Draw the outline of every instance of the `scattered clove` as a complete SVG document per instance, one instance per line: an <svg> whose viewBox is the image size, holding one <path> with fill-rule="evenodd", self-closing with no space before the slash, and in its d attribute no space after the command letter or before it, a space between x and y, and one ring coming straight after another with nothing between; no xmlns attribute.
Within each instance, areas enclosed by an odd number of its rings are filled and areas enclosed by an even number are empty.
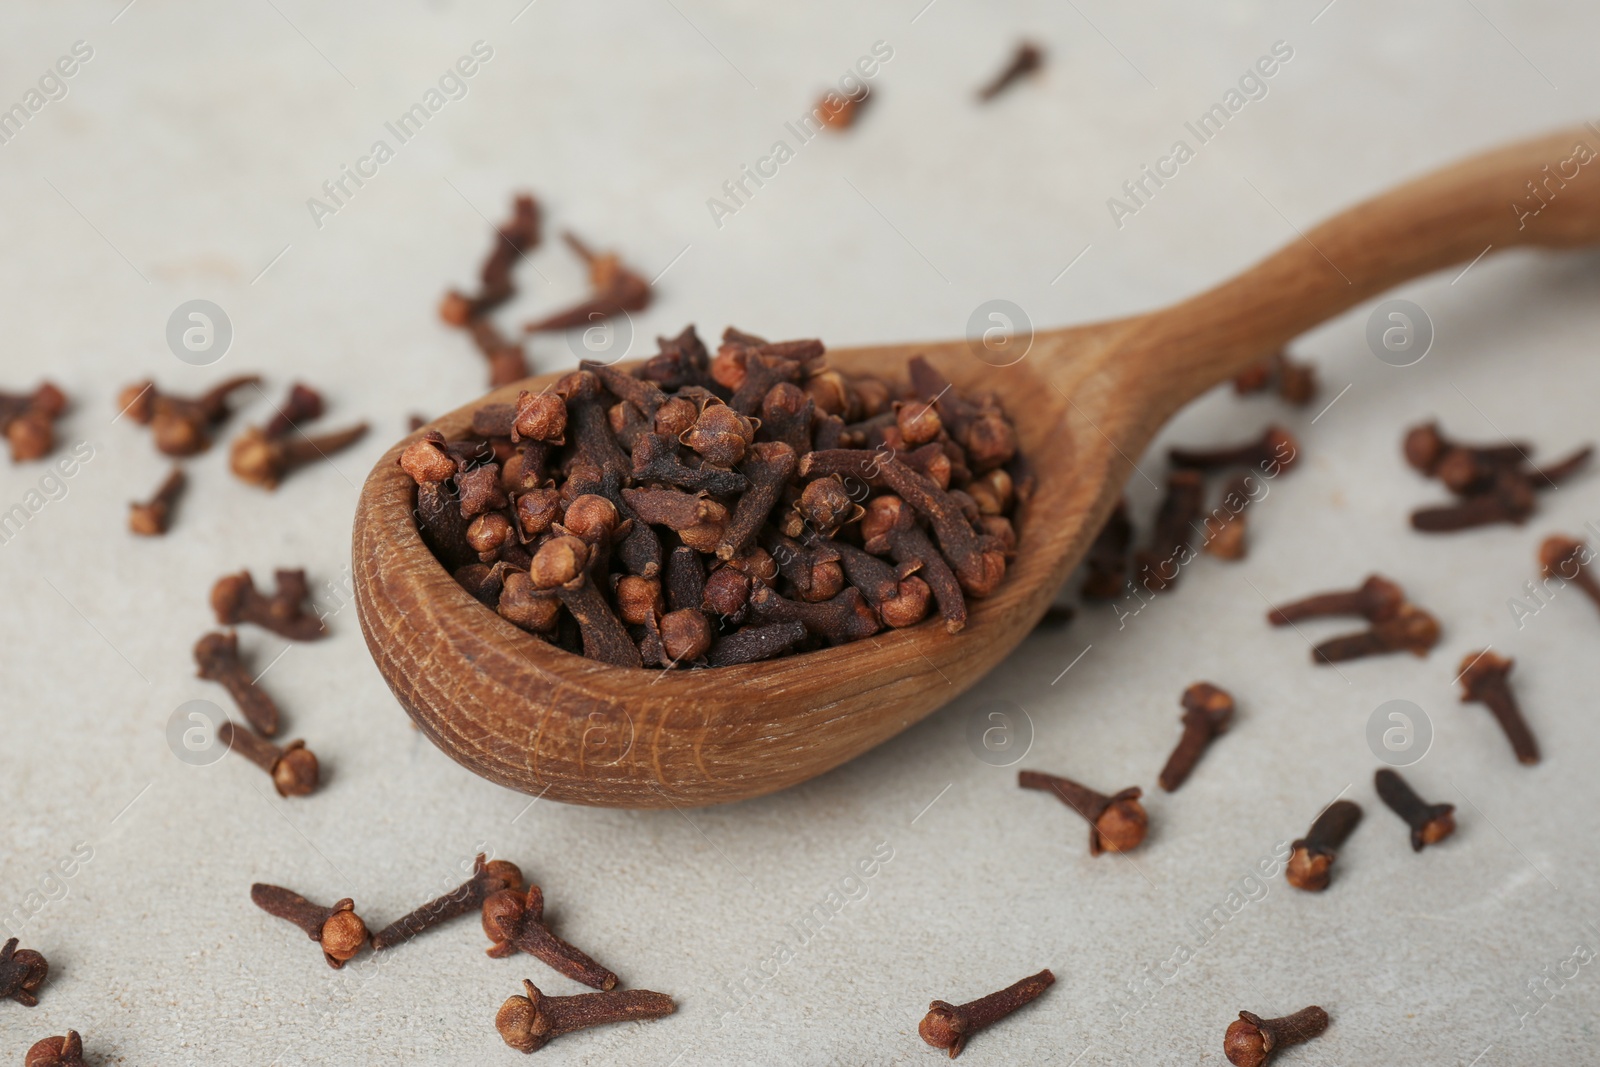
<svg viewBox="0 0 1600 1067"><path fill-rule="evenodd" d="M972 1035L995 1023L1035 1000L1056 981L1051 969L1045 969L1001 990L962 1005L955 1005L939 1000L931 1001L928 1012L919 1025L919 1034L926 1043L935 1048L948 1050L950 1058L958 1057Z"/></svg>
<svg viewBox="0 0 1600 1067"><path fill-rule="evenodd" d="M357 954L368 939L367 927L354 910L353 901L348 898L342 899L330 908L324 908L285 888L256 882L251 889L251 898L256 905L273 916L287 920L303 929L312 940L320 943L326 963L337 970Z"/></svg>
<svg viewBox="0 0 1600 1067"><path fill-rule="evenodd" d="M1201 548L1210 555L1230 561L1236 561L1246 556L1247 509L1255 500L1251 487L1255 474L1240 474L1231 479L1224 489L1218 506L1209 513L1204 524L1205 538Z"/></svg>
<svg viewBox="0 0 1600 1067"><path fill-rule="evenodd" d="M65 394L56 386L46 380L30 394L0 393L0 430L6 435L13 463L39 459L48 454L54 446L54 422L64 411L67 405Z"/></svg>
<svg viewBox="0 0 1600 1067"><path fill-rule="evenodd" d="M1085 578L1080 594L1087 599L1108 600L1122 597L1126 586L1128 571L1128 557L1133 538L1133 528L1128 515L1126 498L1120 500L1098 532L1085 557Z"/></svg>
<svg viewBox="0 0 1600 1067"><path fill-rule="evenodd" d="M1375 772L1375 788L1381 800L1410 826L1412 850L1420 852L1426 845L1436 844L1453 834L1455 829L1454 804L1427 804L1396 771L1385 768Z"/></svg>
<svg viewBox="0 0 1600 1067"><path fill-rule="evenodd" d="M18 939L12 936L0 948L0 999L12 999L27 1007L37 1006L36 992L48 976L48 963L44 956L37 951L26 949L18 949Z"/></svg>
<svg viewBox="0 0 1600 1067"><path fill-rule="evenodd" d="M237 752L269 773L279 795L283 797L309 795L317 788L319 777L319 764L314 754L307 748L302 740L296 740L281 748L275 744L237 727L230 721L225 721L218 727L217 740L229 750Z"/></svg>
<svg viewBox="0 0 1600 1067"><path fill-rule="evenodd" d="M1436 618L1426 611L1408 603L1403 605L1394 617L1375 622L1368 630L1327 640L1312 648L1313 663L1328 664L1374 655L1408 651L1419 657L1425 657L1440 638L1440 628Z"/></svg>
<svg viewBox="0 0 1600 1067"><path fill-rule="evenodd" d="M482 906L482 926L492 943L486 954L494 958L503 958L513 955L519 950L537 958L565 976L596 989L612 990L618 982L617 976L583 952L555 935L544 922L544 899L541 887L530 884L524 894L511 886L489 894Z"/></svg>
<svg viewBox="0 0 1600 1067"><path fill-rule="evenodd" d="M1235 447L1207 450L1169 448L1169 462L1177 468L1208 471L1240 466L1253 468L1274 477L1290 468L1298 458L1298 442L1286 430L1274 425L1267 428L1258 439Z"/></svg>
<svg viewBox="0 0 1600 1067"><path fill-rule="evenodd" d="M249 570L225 576L215 583L211 592L211 604L219 624L229 626L248 623L262 627L291 640L306 641L319 639L327 634L322 618L305 610L309 600L309 589L303 569L280 569L275 572L277 591L269 597L257 591Z"/></svg>
<svg viewBox="0 0 1600 1067"><path fill-rule="evenodd" d="M1509 685L1508 677L1515 661L1486 650L1468 654L1462 661L1458 678L1462 688L1462 703L1482 703L1488 708L1504 731L1519 762L1526 765L1536 764L1541 760L1538 744Z"/></svg>
<svg viewBox="0 0 1600 1067"><path fill-rule="evenodd" d="M1412 512L1411 524L1417 531L1433 533L1454 532L1498 523L1524 524L1537 508L1533 485L1525 473L1507 468L1498 471L1490 488L1463 499L1455 504L1423 508Z"/></svg>
<svg viewBox="0 0 1600 1067"><path fill-rule="evenodd" d="M1330 880L1332 865L1337 857L1337 852L1361 820L1362 810L1356 803L1346 800L1336 800L1320 813L1305 837L1294 842L1290 858L1285 868L1286 881L1300 890L1319 892L1326 889Z"/></svg>
<svg viewBox="0 0 1600 1067"><path fill-rule="evenodd" d="M205 451L211 447L213 432L232 414L228 402L232 393L243 387L258 385L261 379L256 374L229 378L197 398L159 392L151 380L133 383L122 390L117 401L119 414L126 414L136 423L150 426L156 447L165 454L177 457L191 456Z"/></svg>
<svg viewBox="0 0 1600 1067"><path fill-rule="evenodd" d="M45 1038L31 1046L25 1056L25 1067L87 1067L86 1062L83 1058L81 1037L76 1031L68 1030L64 1036Z"/></svg>
<svg viewBox="0 0 1600 1067"><path fill-rule="evenodd" d="M1198 470L1178 470L1169 473L1167 493L1160 506L1155 519L1148 548L1137 551L1134 556L1134 564L1146 589L1152 592L1164 592L1175 588L1183 566L1195 557L1191 545L1195 522L1202 510L1203 478Z"/></svg>
<svg viewBox="0 0 1600 1067"><path fill-rule="evenodd" d="M1294 362L1285 349L1281 350L1235 377L1233 383L1236 394L1243 395L1273 390L1283 399L1296 406L1305 406L1315 398L1318 390L1315 367L1311 364Z"/></svg>
<svg viewBox="0 0 1600 1067"><path fill-rule="evenodd" d="M1594 553L1585 542L1559 535L1555 535L1546 539L1541 546L1539 556L1544 577L1571 582L1578 587L1600 608L1600 584L1587 568L1594 557Z"/></svg>
<svg viewBox="0 0 1600 1067"><path fill-rule="evenodd" d="M186 476L180 467L175 466L149 501L130 503L129 526L133 533L143 536L163 536L169 529L173 507L186 486Z"/></svg>
<svg viewBox="0 0 1600 1067"><path fill-rule="evenodd" d="M978 91L977 96L980 102L989 102L1026 76L1037 72L1043 65L1044 53L1041 47L1029 41L1024 41L1019 44L1005 67L989 82Z"/></svg>
<svg viewBox="0 0 1600 1067"><path fill-rule="evenodd" d="M280 439L299 429L301 423L315 420L323 414L325 405L321 394L311 387L299 382L291 383L290 390L283 405L278 408L274 416L262 429L263 435L269 439Z"/></svg>
<svg viewBox="0 0 1600 1067"><path fill-rule="evenodd" d="M677 1006L667 994L644 990L615 991L564 996L545 996L531 981L523 980L525 995L516 995L507 999L497 1012L496 1027L505 1043L512 1048L528 1054L539 1050L556 1037L592 1027L617 1022L650 1020L672 1014Z"/></svg>
<svg viewBox="0 0 1600 1067"><path fill-rule="evenodd" d="M324 460L359 441L367 431L367 424L363 422L344 430L312 437L302 433L290 439L272 439L259 428L249 427L232 443L230 454L230 468L241 481L270 490L276 489L284 477L295 469L319 460Z"/></svg>
<svg viewBox="0 0 1600 1067"><path fill-rule="evenodd" d="M538 203L528 194L519 194L513 198L512 219L497 228L491 249L480 270L481 289L477 296L468 296L456 290L448 291L440 308L440 316L448 325L464 327L480 319L513 297L516 291L512 278L512 270L521 258L539 245L541 237L541 216Z"/></svg>
<svg viewBox="0 0 1600 1067"><path fill-rule="evenodd" d="M226 688L253 729L264 737L272 737L277 733L280 715L275 703L254 681L239 659L236 633L230 631L208 633L195 644L194 653L200 678L217 682Z"/></svg>
<svg viewBox="0 0 1600 1067"><path fill-rule="evenodd" d="M423 905L371 936L373 951L380 951L408 941L424 931L449 919L479 911L489 896L502 890L519 891L522 887L522 873L516 865L504 860L488 861L482 852L475 858L473 875L458 888Z"/></svg>
<svg viewBox="0 0 1600 1067"><path fill-rule="evenodd" d="M1329 1017L1322 1007L1310 1006L1289 1016L1273 1019L1264 1019L1250 1012L1240 1011L1238 1019L1230 1024L1225 1034L1224 1049L1229 1062L1237 1067L1261 1067L1280 1049L1302 1043L1323 1034L1329 1024Z"/></svg>
<svg viewBox="0 0 1600 1067"><path fill-rule="evenodd" d="M623 313L642 310L648 306L652 296L649 282L623 264L615 253L596 253L571 233L563 233L563 240L589 267L591 291L590 297L564 310L527 324L524 328L525 333L556 331L588 326Z"/></svg>
<svg viewBox="0 0 1600 1067"><path fill-rule="evenodd" d="M1131 787L1108 797L1069 779L1035 771L1021 771L1019 775L1019 787L1051 792L1091 824L1089 843L1091 855L1097 856L1104 851L1125 852L1137 847L1143 840L1148 828L1148 817L1139 801L1142 791L1139 787Z"/></svg>
<svg viewBox="0 0 1600 1067"><path fill-rule="evenodd" d="M1206 682L1197 682L1186 689L1180 702L1185 710L1182 716L1183 734L1159 776L1159 785L1168 792L1176 791L1186 780L1211 742L1229 728L1235 709L1234 699L1227 691Z"/></svg>
<svg viewBox="0 0 1600 1067"><path fill-rule="evenodd" d="M1356 589L1318 594L1272 608L1268 613L1267 620L1273 626L1289 625L1307 618L1342 615L1358 615L1373 623L1395 618L1406 603L1404 593L1398 585L1380 575L1372 574Z"/></svg>

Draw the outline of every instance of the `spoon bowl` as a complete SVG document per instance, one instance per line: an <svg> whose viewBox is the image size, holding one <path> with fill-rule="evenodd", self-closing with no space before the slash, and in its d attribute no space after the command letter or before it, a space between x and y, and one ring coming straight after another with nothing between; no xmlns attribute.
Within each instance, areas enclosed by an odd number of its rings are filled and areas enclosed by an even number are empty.
<svg viewBox="0 0 1600 1067"><path fill-rule="evenodd" d="M993 596L970 602L966 629L951 636L939 618L846 645L742 666L671 671L618 668L565 652L518 629L466 594L422 543L413 513L415 487L396 464L401 450L428 429L463 437L476 407L547 387L562 375L554 373L506 386L437 420L390 448L370 474L361 493L353 534L353 571L358 614L370 652L397 699L432 742L473 772L512 789L570 803L632 808L703 806L759 796L811 779L901 732L978 682L1031 631L1119 498L1136 459L1178 407L1280 349L1291 338L1399 282L1516 245L1571 247L1600 241L1600 130L1585 125L1458 163L1345 211L1228 282L1172 307L1130 318L1041 333L1007 348L1004 367L981 345L963 340L829 350L830 366L894 379L912 356L922 354L961 391L996 393L1015 424L1020 448L1037 480L1032 499L1019 515L1017 556ZM1555 195L1533 200L1526 185L1556 171L1564 180Z"/></svg>

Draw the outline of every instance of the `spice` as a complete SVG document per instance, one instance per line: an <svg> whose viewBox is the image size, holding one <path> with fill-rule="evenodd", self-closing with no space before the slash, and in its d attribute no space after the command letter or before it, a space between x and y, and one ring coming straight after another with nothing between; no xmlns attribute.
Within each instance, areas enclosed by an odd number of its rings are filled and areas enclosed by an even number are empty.
<svg viewBox="0 0 1600 1067"><path fill-rule="evenodd" d="M1159 785L1168 792L1176 791L1191 773L1211 741L1228 729L1235 710L1234 700L1227 691L1206 682L1199 682L1187 687L1180 701L1185 710L1181 718L1183 734L1159 776Z"/></svg>
<svg viewBox="0 0 1600 1067"><path fill-rule="evenodd" d="M25 1067L87 1067L83 1058L81 1037L76 1031L68 1030L64 1036L46 1038L32 1045L25 1056Z"/></svg>
<svg viewBox="0 0 1600 1067"><path fill-rule="evenodd" d="M493 942L486 953L493 958L505 958L520 950L540 960L567 977L596 989L611 990L617 983L617 976L580 950L555 935L543 921L544 899L541 887L530 884L524 894L513 887L504 888L491 894L484 900L481 911L483 929Z"/></svg>
<svg viewBox="0 0 1600 1067"><path fill-rule="evenodd" d="M1237 446L1210 450L1200 450L1175 448L1169 449L1169 463L1178 468L1207 471L1239 466L1251 467L1273 476L1288 470L1298 458L1299 450L1297 440L1285 430L1277 426L1269 426L1258 439Z"/></svg>
<svg viewBox="0 0 1600 1067"><path fill-rule="evenodd" d="M166 533L170 525L172 509L186 485L186 478L182 469L175 466L149 501L130 503L129 526L133 533L143 536L159 536Z"/></svg>
<svg viewBox="0 0 1600 1067"><path fill-rule="evenodd" d="M590 297L566 309L525 325L524 332L529 333L563 330L583 326L588 326L623 313L642 310L648 306L652 296L650 282L623 264L615 253L596 253L569 231L562 235L567 246L584 261L589 269L591 292Z"/></svg>
<svg viewBox="0 0 1600 1067"><path fill-rule="evenodd" d="M479 911L489 896L502 890L518 891L522 886L522 873L516 865L504 860L488 861L485 854L481 853L475 857L473 876L456 889L423 905L407 915L372 935L371 945L377 952L408 941L427 929L453 918Z"/></svg>
<svg viewBox="0 0 1600 1067"><path fill-rule="evenodd" d="M325 404L321 394L311 387L296 381L291 385L288 395L273 417L263 428L263 435L270 439L283 438L298 429L300 423L308 422L320 417L324 413Z"/></svg>
<svg viewBox="0 0 1600 1067"><path fill-rule="evenodd" d="M480 270L481 289L477 296L468 296L456 290L449 291L441 304L440 316L449 326L466 326L481 318L513 297L516 291L512 277L512 270L521 258L538 246L541 238L541 217L538 203L528 194L518 194L513 198L512 217L497 229L491 249Z"/></svg>
<svg viewBox="0 0 1600 1067"><path fill-rule="evenodd" d="M213 433L231 414L229 403L230 395L243 387L259 385L261 379L256 374L229 378L198 397L188 397L160 392L150 380L136 382L122 389L117 402L118 410L136 423L149 426L157 448L166 455L181 457L202 453L211 447Z"/></svg>
<svg viewBox="0 0 1600 1067"><path fill-rule="evenodd" d="M827 369L823 343L812 338L775 342L729 329L713 361L691 327L633 373L589 361L544 392L477 408L461 441L430 430L404 448L398 464L417 486L415 514L424 543L471 596L538 639L617 666L688 667L727 665L859 639L922 621L935 603L949 633L966 625L966 597L987 596L1000 583L1018 544L1014 520L1032 485L1019 468L1013 428L993 400L965 398L923 360L912 360L909 387ZM818 397L858 422L819 409Z"/></svg>
<svg viewBox="0 0 1600 1067"><path fill-rule="evenodd" d="M1430 422L1409 428L1403 439L1403 453L1408 464L1425 476L1433 477L1441 464L1454 453L1467 453L1474 461L1494 466L1514 466L1524 461L1533 451L1533 446L1525 442L1508 442L1504 445L1490 446L1465 445L1445 437L1440 430L1437 422Z"/></svg>
<svg viewBox="0 0 1600 1067"><path fill-rule="evenodd" d="M1488 708L1504 731L1519 762L1529 766L1540 762L1539 746L1510 688L1508 678L1515 661L1497 655L1487 649L1481 652L1470 653L1462 660L1458 679L1461 685L1463 703L1482 703Z"/></svg>
<svg viewBox="0 0 1600 1067"><path fill-rule="evenodd" d="M1134 553L1134 564L1141 577L1141 583L1152 592L1164 592L1175 588L1183 566L1195 557L1191 547L1195 522L1202 510L1203 478L1198 470L1179 470L1169 473L1167 493L1160 506L1154 522L1149 547Z"/></svg>
<svg viewBox="0 0 1600 1067"><path fill-rule="evenodd" d="M843 131L851 126L857 121L860 111L871 98L871 88L864 84L859 92L849 95L841 94L830 90L813 106L813 112L821 121L824 127L837 131Z"/></svg>
<svg viewBox="0 0 1600 1067"><path fill-rule="evenodd" d="M1451 532L1497 523L1523 524L1536 510L1536 490L1552 488L1587 466L1594 449L1586 445L1563 460L1542 469L1531 466L1532 445L1521 441L1498 446L1464 445L1444 437L1435 422L1412 427L1405 435L1403 449L1407 462L1422 474L1439 480L1461 498L1456 504L1419 509L1412 514L1412 526L1422 532Z"/></svg>
<svg viewBox="0 0 1600 1067"><path fill-rule="evenodd" d="M1218 506L1211 511L1205 522L1205 538L1201 548L1209 554L1221 559L1236 561L1246 556L1247 521L1245 515L1246 510L1255 499L1250 490L1255 474L1243 474L1233 477L1224 489Z"/></svg>
<svg viewBox="0 0 1600 1067"><path fill-rule="evenodd" d="M254 681L239 659L236 633L229 631L210 633L202 637L193 648L200 678L217 682L225 687L252 728L264 737L274 737L279 727L279 712L274 702Z"/></svg>
<svg viewBox="0 0 1600 1067"><path fill-rule="evenodd" d="M1341 615L1358 615L1374 623L1394 618L1406 603L1404 593L1398 585L1380 575L1372 574L1356 589L1318 594L1272 608L1267 615L1268 622L1275 626L1288 625L1308 618Z"/></svg>
<svg viewBox="0 0 1600 1067"><path fill-rule="evenodd" d="M1322 1007L1311 1006L1288 1016L1267 1020L1247 1011L1240 1011L1238 1019L1230 1024L1225 1035L1224 1050L1229 1062L1238 1067L1262 1067L1278 1050L1308 1041L1322 1034L1329 1026L1329 1017Z"/></svg>
<svg viewBox="0 0 1600 1067"><path fill-rule="evenodd" d="M270 915L290 921L305 931L312 940L320 943L326 961L331 968L338 969L357 954L368 939L367 927L354 910L353 902L350 898L341 899L330 908L324 908L285 888L256 882L251 889L251 900Z"/></svg>
<svg viewBox="0 0 1600 1067"><path fill-rule="evenodd" d="M367 431L367 424L363 422L343 430L313 437L302 434L288 439L271 439L260 428L248 427L233 442L230 452L230 468L241 481L270 490L276 489L284 477L295 469L329 457L359 441Z"/></svg>
<svg viewBox="0 0 1600 1067"><path fill-rule="evenodd" d="M1286 880L1296 888L1307 891L1321 891L1326 889L1330 880L1332 865L1337 857L1337 852L1361 820L1362 810L1355 802L1338 799L1321 812L1304 838L1295 841L1285 871Z"/></svg>
<svg viewBox="0 0 1600 1067"><path fill-rule="evenodd" d="M65 394L56 386L46 380L30 394L0 393L0 429L5 433L14 463L38 459L48 454L54 446L54 422L64 411L67 405Z"/></svg>
<svg viewBox="0 0 1600 1067"><path fill-rule="evenodd" d="M1081 591L1082 597L1095 600L1110 600L1122 596L1127 583L1128 559L1134 532L1128 513L1127 501L1123 497L1117 504L1100 529L1085 556L1085 576Z"/></svg>
<svg viewBox="0 0 1600 1067"><path fill-rule="evenodd" d="M1019 44L1005 67L989 82L978 91L977 96L980 102L989 102L1026 76L1038 71L1043 65L1044 51L1034 42L1024 41Z"/></svg>
<svg viewBox="0 0 1600 1067"><path fill-rule="evenodd" d="M531 981L523 980L525 994L512 996L503 1003L496 1015L496 1027L507 1046L526 1053L536 1052L558 1036L609 1023L650 1020L672 1014L677 1006L668 995L646 990L626 990L563 996L545 996Z"/></svg>
<svg viewBox="0 0 1600 1067"><path fill-rule="evenodd" d="M1436 844L1453 834L1455 829L1454 806L1450 804L1427 804L1396 771L1385 768L1375 772L1375 787L1381 799L1410 826L1412 848L1419 852L1427 845Z"/></svg>
<svg viewBox="0 0 1600 1067"><path fill-rule="evenodd" d="M1035 1000L1056 981L1052 971L1045 969L1001 990L965 1004L955 1005L939 1000L932 1001L928 1012L919 1025L919 1034L926 1043L936 1048L948 1050L950 1058L958 1056L973 1035Z"/></svg>
<svg viewBox="0 0 1600 1067"><path fill-rule="evenodd" d="M1419 657L1425 657L1439 639L1440 629L1438 622L1431 614L1410 604L1403 604L1394 617L1375 622L1367 631L1333 638L1319 644L1312 651L1313 663L1326 664L1374 655L1408 651Z"/></svg>
<svg viewBox="0 0 1600 1067"><path fill-rule="evenodd" d="M211 592L211 604L219 624L229 626L248 623L262 627L291 640L306 641L318 639L326 635L327 631L321 618L305 610L309 600L309 589L303 569L280 569L275 572L277 591L269 597L258 591L248 570L225 576L215 583Z"/></svg>
<svg viewBox="0 0 1600 1067"><path fill-rule="evenodd" d="M233 722L225 721L218 727L217 740L229 750L237 752L269 773L279 795L283 797L309 795L317 788L319 776L319 764L314 754L307 748L302 740L296 740L281 748L273 743L258 737L249 731L237 728Z"/></svg>
<svg viewBox="0 0 1600 1067"><path fill-rule="evenodd" d="M1021 771L1019 775L1019 787L1051 792L1090 823L1089 844L1091 855L1097 856L1104 851L1127 852L1142 842L1148 829L1148 818L1138 799L1143 793L1139 786L1125 789L1111 796L1106 796L1069 779L1035 771Z"/></svg>
<svg viewBox="0 0 1600 1067"><path fill-rule="evenodd" d="M1542 543L1539 554L1543 574L1548 578L1571 582L1579 587L1596 605L1600 607L1600 584L1586 567L1593 558L1593 552L1584 542L1556 534L1548 538Z"/></svg>
<svg viewBox="0 0 1600 1067"><path fill-rule="evenodd" d="M18 949L18 939L12 936L0 948L0 999L12 999L26 1007L37 1006L36 992L48 976L48 963L44 956L37 951L26 949Z"/></svg>
<svg viewBox="0 0 1600 1067"><path fill-rule="evenodd" d="M1314 399L1318 391L1315 367L1311 364L1294 362L1285 349L1281 350L1235 377L1233 383L1236 394L1241 396L1274 389L1281 398L1296 406L1305 406Z"/></svg>
<svg viewBox="0 0 1600 1067"><path fill-rule="evenodd" d="M1534 488L1527 475L1511 469L1501 469L1490 488L1453 504L1419 509L1412 513L1411 525L1420 532L1453 532L1499 523L1524 524L1537 508Z"/></svg>

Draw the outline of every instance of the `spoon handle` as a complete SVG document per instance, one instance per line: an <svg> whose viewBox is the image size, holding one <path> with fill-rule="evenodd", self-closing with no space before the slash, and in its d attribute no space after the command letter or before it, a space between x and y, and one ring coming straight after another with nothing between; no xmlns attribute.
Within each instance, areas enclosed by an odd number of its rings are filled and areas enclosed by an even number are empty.
<svg viewBox="0 0 1600 1067"><path fill-rule="evenodd" d="M1406 280L1516 246L1570 247L1600 242L1600 124L1591 122L1456 162L1341 212L1234 278L1181 303L1130 322L1121 346L1128 357L1122 364L1165 416L1211 387L1236 375L1318 324Z"/></svg>

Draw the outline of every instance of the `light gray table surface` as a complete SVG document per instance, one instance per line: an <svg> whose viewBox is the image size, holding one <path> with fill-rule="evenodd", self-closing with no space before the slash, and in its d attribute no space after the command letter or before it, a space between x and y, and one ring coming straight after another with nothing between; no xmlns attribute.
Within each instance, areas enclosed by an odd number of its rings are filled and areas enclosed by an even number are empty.
<svg viewBox="0 0 1600 1067"><path fill-rule="evenodd" d="M1304 411L1219 390L1183 412L1129 483L1139 525L1147 530L1167 444L1233 441L1279 420L1301 438L1305 459L1252 514L1249 559L1194 563L1178 589L1131 617L1089 606L1068 629L1034 635L988 679L897 739L804 787L723 809L623 812L537 802L472 777L414 732L369 660L349 598L349 532L359 484L414 411L436 415L482 392L480 358L434 316L444 286L469 283L513 189L536 192L553 234L567 226L660 279L654 304L636 317L635 351L688 322L848 344L958 335L983 300L1012 299L1041 327L1112 317L1174 301L1226 277L1352 201L1460 155L1595 115L1600 12L1588 5L1500 0L1397 6L1365 0L982 4L961 0L763 5L735 0L346 4L97 0L0 11L0 107L20 102L79 40L92 52L0 149L0 385L21 389L48 375L73 396L56 456L87 454L64 478L44 464L0 465L0 507L28 512L1 542L0 918L53 967L37 1009L0 1003L0 1062L17 1063L34 1039L78 1028L94 1064L513 1063L491 1020L525 976L552 994L581 990L532 959L488 960L476 922L461 921L381 959L334 973L301 934L250 906L251 881L281 882L323 901L351 895L376 926L451 885L479 849L515 860L545 888L555 928L641 986L678 997L675 1017L560 1039L539 1062L642 1065L934 1063L915 1031L929 999L967 1000L1049 965L1059 981L1038 1004L971 1042L964 1064L1218 1064L1229 1018L1324 1004L1333 1027L1285 1065L1595 1063L1597 988L1596 611L1574 590L1517 619L1540 538L1600 520L1594 474L1545 495L1530 524L1430 540L1407 529L1407 511L1442 494L1401 463L1401 427L1433 415L1463 438L1528 437L1549 457L1596 435L1597 255L1510 253L1404 287L1437 331L1427 359L1398 370L1368 350L1366 304L1295 344L1322 372L1322 398ZM212 623L206 592L223 572L306 566L334 633L311 646L244 631L250 660L328 772L315 797L283 801L237 756L194 767L169 744L168 721L185 701L227 699L194 675L189 647ZM264 419L292 379L326 389L329 425L371 419L367 441L269 495L232 479L221 447L187 464L193 482L170 537L137 542L125 532L125 503L152 490L167 464L112 402L119 386L144 375L184 392L246 370L267 376L231 428ZM1314 669L1301 636L1262 623L1266 602L1356 581L1375 569L1397 578L1445 627L1435 652ZM1148 793L1152 834L1132 857L1088 857L1082 822L969 745L971 724L999 701L1030 727L1025 765ZM1408 774L1426 795L1458 805L1457 837L1418 856L1372 793L1368 719L1394 698L1420 706L1434 739ZM1326 894L1308 897L1251 872L1341 792L1368 808ZM1107 204L1280 41L1293 58L1120 227ZM1487 645L1516 658L1518 689L1547 757L1521 768L1484 709L1459 705L1451 680L1462 654ZM1177 795L1155 790L1186 684L1203 677L1237 693L1239 720ZM880 41L892 52L857 128L796 146L785 126ZM192 368L168 351L167 317L195 297L223 307L235 334L221 362ZM582 269L550 239L523 268L512 322L581 293ZM405 144L385 130L481 40L492 54ZM971 95L1024 34L1048 48L1049 69L988 108ZM730 215L707 204L782 138L795 153ZM395 152L329 215L307 205L382 138ZM565 337L532 343L541 370L575 362Z"/></svg>

